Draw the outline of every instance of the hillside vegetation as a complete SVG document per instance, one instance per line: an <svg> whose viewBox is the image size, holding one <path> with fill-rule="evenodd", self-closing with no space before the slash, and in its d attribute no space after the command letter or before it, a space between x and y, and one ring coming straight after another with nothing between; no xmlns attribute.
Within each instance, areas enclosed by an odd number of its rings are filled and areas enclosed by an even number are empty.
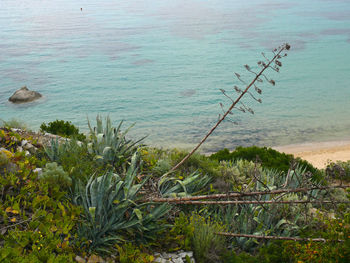
<svg viewBox="0 0 350 263"><path fill-rule="evenodd" d="M209 157L195 153L178 169L166 175L188 152L175 149L161 149L143 145L141 140L131 140L121 124L114 128L110 119L98 116L95 123L88 123L90 132L83 136L67 122L57 120L54 124L70 127L56 127L60 137L12 129L8 124L0 129L0 262L162 262L159 256L163 252L192 251L195 262L350 262L350 228L349 195L345 187L339 186L339 181L347 182L350 176L348 163L331 164L326 170L318 170L307 162L268 148L250 147L239 147L234 151L222 150ZM181 262L191 262L193 258L187 255ZM75 131L64 135L65 130Z"/></svg>

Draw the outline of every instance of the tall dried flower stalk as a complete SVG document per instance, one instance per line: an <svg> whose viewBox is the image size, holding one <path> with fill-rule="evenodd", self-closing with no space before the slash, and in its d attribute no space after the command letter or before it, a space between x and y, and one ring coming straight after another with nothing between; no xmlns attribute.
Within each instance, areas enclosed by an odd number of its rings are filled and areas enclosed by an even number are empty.
<svg viewBox="0 0 350 263"><path fill-rule="evenodd" d="M235 109L245 113L248 112L254 115L254 111L249 107L244 104L241 100L244 95L248 93L253 99L260 103L263 101L259 98L256 98L249 90L252 86L258 94L262 94L262 90L257 86L257 82L261 83L265 81L269 83L274 86L276 82L272 79L270 79L263 73L270 68L279 73L280 68L282 64L280 60L288 54L282 52L290 50L290 45L286 43L272 51L273 55L274 55L272 59L267 58L267 57L263 52L264 61L258 61L257 64L262 69L258 72L253 71L249 65L244 65L246 70L254 75L253 80L248 84L242 79L240 74L235 73L235 77L243 84L247 85L244 90L238 87L239 86L234 86L234 90L240 95L234 100L227 94L225 90L221 89L220 90L223 94L226 97L232 102L229 108L225 111L222 102L220 105L223 111L223 116L219 115L219 119L216 123L203 138L193 149L190 153L189 153L177 164L167 173L163 176L165 176L179 168L186 160L190 158L207 139L222 122L226 119L229 114L233 115L232 111ZM240 102L239 106L236 105Z"/></svg>

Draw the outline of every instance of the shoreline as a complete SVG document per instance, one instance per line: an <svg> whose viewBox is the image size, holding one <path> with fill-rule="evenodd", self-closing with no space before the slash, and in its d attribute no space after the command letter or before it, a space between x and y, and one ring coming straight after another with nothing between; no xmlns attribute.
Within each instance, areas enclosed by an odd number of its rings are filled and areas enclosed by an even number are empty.
<svg viewBox="0 0 350 263"><path fill-rule="evenodd" d="M281 152L294 155L309 162L317 168L322 169L326 168L327 164L331 162L342 161L350 161L350 139L345 139L328 141L314 142L305 142L301 143L284 145L280 146L266 146ZM13 129L19 132L23 134L21 135L28 134L37 138L42 145L44 137L46 142L47 141L58 136L50 134L41 134L37 131L27 131L19 129ZM169 149L174 148L190 151L193 147L186 144L182 145L172 145L172 147L164 147ZM211 151L207 152L198 151L198 153L203 154L207 156L216 153ZM163 148L162 146L152 146L157 147Z"/></svg>
<svg viewBox="0 0 350 263"><path fill-rule="evenodd" d="M329 162L344 161L350 160L350 140L340 140L336 141L311 142L307 142L298 144L293 144L281 146L276 146L270 147L276 150L282 152L289 154L293 154L295 157L299 157L309 162L316 167L320 169L324 169Z"/></svg>

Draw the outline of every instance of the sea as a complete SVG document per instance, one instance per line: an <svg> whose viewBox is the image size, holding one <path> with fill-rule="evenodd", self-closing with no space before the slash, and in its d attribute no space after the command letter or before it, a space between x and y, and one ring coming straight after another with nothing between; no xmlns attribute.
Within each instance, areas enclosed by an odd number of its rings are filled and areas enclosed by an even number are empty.
<svg viewBox="0 0 350 263"><path fill-rule="evenodd" d="M259 69L257 62L273 55L272 50L286 42L292 45L287 57L281 58L282 66L280 72L267 71L266 78L275 80L275 87L266 82L257 84L263 90L261 95L252 90L252 95L262 99L261 104L248 95L241 99L245 106L253 109L254 115L236 110L219 126L202 147L202 151L211 152L224 148L253 145L268 146L350 139L350 0L344 0L107 0L0 0L0 119L7 121L13 119L21 121L34 130L38 130L40 125L57 119L70 121L84 132L88 131L88 119L94 125L98 113L105 119L108 115L116 126L123 120L123 130L133 125L127 136L136 139L146 136L144 143L151 146L189 148L195 145L217 121L219 116L238 95L234 89L235 85L243 89L245 85L234 76L237 72L247 84L255 77L243 67L248 63L254 72ZM15 91L25 85L30 89L41 93L43 98L31 103L15 105L7 100ZM227 97L220 90L225 90Z"/></svg>

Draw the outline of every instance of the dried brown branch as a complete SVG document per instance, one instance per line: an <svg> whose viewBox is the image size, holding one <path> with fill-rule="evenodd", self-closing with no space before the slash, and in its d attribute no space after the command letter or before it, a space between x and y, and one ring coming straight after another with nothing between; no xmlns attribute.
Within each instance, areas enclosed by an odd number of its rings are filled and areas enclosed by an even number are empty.
<svg viewBox="0 0 350 263"><path fill-rule="evenodd" d="M323 190L330 189L343 188L344 189L349 187L350 186L339 185L338 186L322 187L301 188L289 189L283 189L267 191L245 192L232 193L222 194L204 195L198 196L183 197L171 198L150 198L146 201L152 202L156 202L159 203L163 202L172 203L180 203L183 201L191 201L211 199L217 199L241 197L249 196L264 195L269 194L271 195L276 194L289 193L306 192L314 190Z"/></svg>
<svg viewBox="0 0 350 263"><path fill-rule="evenodd" d="M303 241L320 242L326 242L329 241L323 238L308 238L290 237L272 236L263 236L244 234L240 234L223 232L219 232L214 234L225 236L234 237L242 237L260 239L281 240ZM344 242L344 240L337 240L337 242Z"/></svg>
<svg viewBox="0 0 350 263"><path fill-rule="evenodd" d="M350 201L332 201L324 200L326 201L316 200L301 200L285 201L275 200L263 201L257 200L253 201L249 200L231 200L229 201L178 201L174 203L178 204L197 205L221 205L242 204L257 204L261 205L266 204L309 204L307 203L328 204L341 203L350 204Z"/></svg>
<svg viewBox="0 0 350 263"><path fill-rule="evenodd" d="M182 160L171 169L168 173L164 174L164 176L166 176L174 171L180 167L186 160L190 158L207 139L221 123L222 122L223 122L229 113L233 110L236 105L248 91L250 87L254 85L256 81L260 79L261 76L266 77L267 81L274 85L276 83L272 80L270 80L263 74L265 70L269 68L272 63L277 59L281 57L280 55L284 50L288 50L290 49L290 45L289 44L285 44L280 47L278 51L270 61L269 59L267 64L263 63L262 64L262 68L259 73L255 73L255 77L254 78L241 94L239 95L237 99L233 101L231 105L228 109L219 119L216 123L203 138L194 148L191 152L186 155ZM235 73L238 79L242 81L239 74Z"/></svg>
<svg viewBox="0 0 350 263"><path fill-rule="evenodd" d="M31 218L21 221L17 223L6 226L0 229L0 233L1 232L8 229L16 226L19 225L29 222L35 219L37 219L43 217L42 215L40 216L39 216L35 218Z"/></svg>

